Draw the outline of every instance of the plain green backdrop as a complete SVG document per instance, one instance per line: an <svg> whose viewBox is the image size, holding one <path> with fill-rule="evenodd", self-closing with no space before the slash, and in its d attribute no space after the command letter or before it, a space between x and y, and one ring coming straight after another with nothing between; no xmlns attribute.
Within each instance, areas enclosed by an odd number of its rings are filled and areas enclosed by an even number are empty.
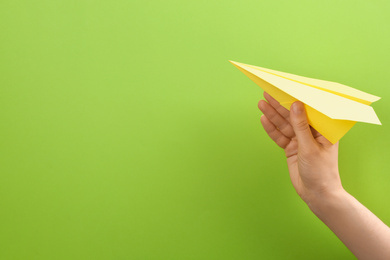
<svg viewBox="0 0 390 260"><path fill-rule="evenodd" d="M291 259L355 259L330 230L314 216L296 194L290 182L283 152L273 144L262 128L257 103L262 97L262 90L227 61L232 60L305 76L340 82L381 97L373 106L384 126L359 123L340 141L340 170L344 187L384 221L390 223L389 127L390 73L390 3L386 0L330 0L326 1L296 0L163 1L105 0L0 0L0 259Z"/></svg>

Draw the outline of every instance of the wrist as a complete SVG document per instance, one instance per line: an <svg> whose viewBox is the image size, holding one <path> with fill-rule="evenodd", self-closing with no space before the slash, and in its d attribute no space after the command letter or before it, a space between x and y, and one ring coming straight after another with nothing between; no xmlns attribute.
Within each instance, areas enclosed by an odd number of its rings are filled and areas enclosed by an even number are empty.
<svg viewBox="0 0 390 260"><path fill-rule="evenodd" d="M312 193L305 202L313 213L319 217L325 214L331 210L337 207L342 204L347 198L348 194L340 184L340 187L334 189L328 190L321 192Z"/></svg>

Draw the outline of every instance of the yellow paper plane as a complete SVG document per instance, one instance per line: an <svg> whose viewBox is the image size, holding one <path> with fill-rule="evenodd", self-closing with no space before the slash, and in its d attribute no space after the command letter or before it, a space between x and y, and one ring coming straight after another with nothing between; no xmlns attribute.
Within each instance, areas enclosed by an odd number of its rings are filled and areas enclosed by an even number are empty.
<svg viewBox="0 0 390 260"><path fill-rule="evenodd" d="M307 113L309 124L331 142L335 143L341 139L352 127L357 122L363 122L381 125L381 124L373 108L369 106L372 102L378 101L380 97L369 94L339 83L305 77L264 68L231 61L230 62L258 85L266 92L276 99L282 106L289 110L292 103L298 100L304 103Z"/></svg>

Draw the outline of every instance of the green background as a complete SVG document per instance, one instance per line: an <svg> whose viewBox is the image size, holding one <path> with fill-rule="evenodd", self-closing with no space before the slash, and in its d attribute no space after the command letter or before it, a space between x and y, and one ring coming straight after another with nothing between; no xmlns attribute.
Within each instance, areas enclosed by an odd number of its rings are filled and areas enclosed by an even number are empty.
<svg viewBox="0 0 390 260"><path fill-rule="evenodd" d="M303 0L160 1L92 0L0 0L0 259L355 259L330 230L314 216L296 194L290 182L283 152L273 144L262 128L257 103L262 97L262 90L227 61L232 60L311 77L339 82L382 97L374 106L383 126L358 123L340 142L340 170L344 187L384 221L390 224L389 189L389 115L386 108L390 98L389 80L390 40L390 3L384 0L313 1Z"/></svg>

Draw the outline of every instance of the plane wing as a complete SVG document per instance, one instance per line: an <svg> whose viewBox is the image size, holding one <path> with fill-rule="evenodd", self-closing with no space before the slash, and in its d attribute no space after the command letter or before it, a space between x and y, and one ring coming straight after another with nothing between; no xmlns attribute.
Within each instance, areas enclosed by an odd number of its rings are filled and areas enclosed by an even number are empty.
<svg viewBox="0 0 390 260"><path fill-rule="evenodd" d="M354 124L356 121L377 124L381 124L374 110L368 105L381 98L375 96L338 83L328 81L313 79L277 71L254 66L236 62L229 61L234 65L272 96L283 106L289 109L292 103L298 100L304 103L307 108L308 119L310 124L333 143L337 142Z"/></svg>

